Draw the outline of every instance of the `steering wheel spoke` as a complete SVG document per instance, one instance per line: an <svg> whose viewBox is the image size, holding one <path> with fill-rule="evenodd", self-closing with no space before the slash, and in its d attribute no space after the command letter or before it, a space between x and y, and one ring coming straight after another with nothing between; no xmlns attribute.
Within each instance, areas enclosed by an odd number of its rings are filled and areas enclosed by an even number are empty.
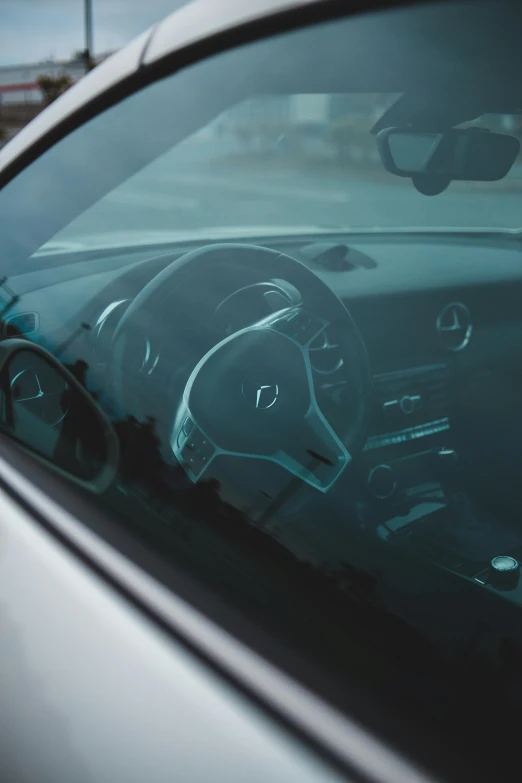
<svg viewBox="0 0 522 783"><path fill-rule="evenodd" d="M190 413L188 408L184 405L172 434L171 445L173 452L192 482L198 482L203 476L216 456L221 455L258 459L266 459L279 465L312 486L324 492L328 490L341 474L351 460L350 454L320 411L314 402L298 427L293 432L284 427L278 438L281 442L281 446L266 454L230 450L219 446L204 432Z"/></svg>
<svg viewBox="0 0 522 783"><path fill-rule="evenodd" d="M314 401L297 431L289 441L283 450L279 461L289 470L300 478L321 491L326 492L335 482L347 466L351 460L351 456L342 442L321 412Z"/></svg>

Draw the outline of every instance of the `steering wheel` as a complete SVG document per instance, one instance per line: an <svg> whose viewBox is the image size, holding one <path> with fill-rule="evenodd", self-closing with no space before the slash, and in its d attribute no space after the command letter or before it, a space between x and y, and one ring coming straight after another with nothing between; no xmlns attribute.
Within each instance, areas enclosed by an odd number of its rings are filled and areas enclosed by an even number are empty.
<svg viewBox="0 0 522 783"><path fill-rule="evenodd" d="M189 299L197 307L199 287L212 271L224 274L248 275L248 280L275 281L282 295L277 299L276 311L226 336L200 357L185 383L182 399L168 412L170 449L191 481L196 482L204 477L213 461L221 455L268 460L277 464L322 492L327 492L365 443L370 405L371 374L364 342L348 311L331 289L303 264L287 255L259 246L240 244L213 244L189 252L169 265L144 287L125 312L114 334L112 365L116 392L126 411L133 409L133 386L128 377L132 363L132 347L150 324L161 317L163 331L168 330L163 313L176 313L176 301ZM339 359L337 372L346 391L346 403L327 419L318 400L317 387L319 377L313 367L312 353L318 344L327 343L330 329L335 331Z"/></svg>

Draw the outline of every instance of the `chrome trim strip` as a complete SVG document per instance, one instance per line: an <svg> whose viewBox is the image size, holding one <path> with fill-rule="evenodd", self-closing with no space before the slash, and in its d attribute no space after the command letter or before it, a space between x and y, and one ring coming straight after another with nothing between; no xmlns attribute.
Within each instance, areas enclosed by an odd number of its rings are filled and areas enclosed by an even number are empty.
<svg viewBox="0 0 522 783"><path fill-rule="evenodd" d="M450 430L450 422L448 417L443 418L412 427L403 429L398 431L389 432L369 437L364 447L364 451L368 451L424 437Z"/></svg>

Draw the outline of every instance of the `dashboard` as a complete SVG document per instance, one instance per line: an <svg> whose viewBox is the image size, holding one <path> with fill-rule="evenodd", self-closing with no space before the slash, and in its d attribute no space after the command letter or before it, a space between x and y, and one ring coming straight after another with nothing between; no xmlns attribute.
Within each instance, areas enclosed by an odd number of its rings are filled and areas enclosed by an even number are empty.
<svg viewBox="0 0 522 783"><path fill-rule="evenodd" d="M491 563L496 556L522 557L522 533L517 526L522 506L520 483L522 423L519 401L522 393L522 247L512 238L452 234L410 235L360 234L285 238L253 237L251 241L288 254L306 264L341 298L350 312L367 346L373 378L372 411L367 441L351 472L349 499L342 487L332 493L332 502L347 507L360 528L396 546L408 549L485 586L495 586ZM47 346L61 346L64 357L85 360L92 369L92 382L98 393L106 372L105 362L114 330L129 304L156 274L195 245L179 247L144 248L85 257L62 256L8 282L20 299L3 323L3 336L23 333ZM147 384L167 383L161 372L162 355L176 339L183 341L183 330L171 336L145 335L136 350L136 362ZM220 316L221 330L228 327L222 309Z"/></svg>

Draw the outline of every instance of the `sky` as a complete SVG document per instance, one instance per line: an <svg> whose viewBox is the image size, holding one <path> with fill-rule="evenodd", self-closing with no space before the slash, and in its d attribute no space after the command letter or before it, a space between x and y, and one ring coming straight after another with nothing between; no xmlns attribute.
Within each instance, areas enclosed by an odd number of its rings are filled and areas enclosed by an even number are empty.
<svg viewBox="0 0 522 783"><path fill-rule="evenodd" d="M56 59L67 59L76 51L84 48L84 0L0 0L0 65L13 65L40 61L52 57ZM94 52L99 53L117 49L180 6L188 0L92 0L94 27Z"/></svg>

